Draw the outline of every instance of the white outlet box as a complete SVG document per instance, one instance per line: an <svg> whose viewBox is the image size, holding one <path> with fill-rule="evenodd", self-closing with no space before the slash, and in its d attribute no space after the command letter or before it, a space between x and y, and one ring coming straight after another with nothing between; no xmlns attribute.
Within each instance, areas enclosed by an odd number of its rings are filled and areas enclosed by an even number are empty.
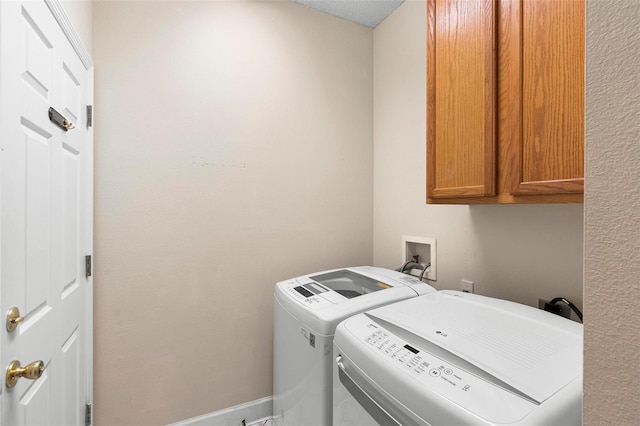
<svg viewBox="0 0 640 426"><path fill-rule="evenodd" d="M461 279L461 291L464 292L470 293L474 293L474 282L469 280Z"/></svg>
<svg viewBox="0 0 640 426"><path fill-rule="evenodd" d="M430 264L426 272L423 277L429 280L436 281L436 262L437 258L436 251L436 239L427 237L410 236L402 235L402 252L401 265L402 265L413 258L413 256L419 256L419 263L424 266ZM423 271L417 268L409 272L413 275L419 276Z"/></svg>

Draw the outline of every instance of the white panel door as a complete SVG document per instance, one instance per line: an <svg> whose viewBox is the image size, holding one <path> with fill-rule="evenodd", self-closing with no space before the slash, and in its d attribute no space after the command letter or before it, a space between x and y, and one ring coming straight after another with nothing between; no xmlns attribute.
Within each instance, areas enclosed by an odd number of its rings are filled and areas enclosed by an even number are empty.
<svg viewBox="0 0 640 426"><path fill-rule="evenodd" d="M0 359L1 363L0 418L1 425L84 425L85 404L91 399L91 278L85 277L85 256L92 254L91 228L92 200L92 135L86 124L86 105L92 95L92 73L85 68L44 1L0 1L0 7L0 306L1 322ZM42 359L46 368L39 379L31 380L22 377L12 389L5 384L6 368L13 359L24 365ZM24 319L12 333L5 328L5 313L15 305ZM48 111L51 106L76 126L67 132L50 121Z"/></svg>

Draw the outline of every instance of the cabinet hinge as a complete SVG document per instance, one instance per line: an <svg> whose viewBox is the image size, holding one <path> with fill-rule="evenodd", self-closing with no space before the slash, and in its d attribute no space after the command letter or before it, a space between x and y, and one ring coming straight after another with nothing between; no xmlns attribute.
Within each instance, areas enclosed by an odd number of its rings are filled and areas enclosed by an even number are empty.
<svg viewBox="0 0 640 426"><path fill-rule="evenodd" d="M92 115L93 117L92 109L92 105L87 105L86 108L87 124L87 128L92 127Z"/></svg>
<svg viewBox="0 0 640 426"><path fill-rule="evenodd" d="M85 426L91 426L92 422L92 404L88 403L85 406Z"/></svg>
<svg viewBox="0 0 640 426"><path fill-rule="evenodd" d="M90 255L86 255L85 258L85 275L87 278L92 276L92 256Z"/></svg>

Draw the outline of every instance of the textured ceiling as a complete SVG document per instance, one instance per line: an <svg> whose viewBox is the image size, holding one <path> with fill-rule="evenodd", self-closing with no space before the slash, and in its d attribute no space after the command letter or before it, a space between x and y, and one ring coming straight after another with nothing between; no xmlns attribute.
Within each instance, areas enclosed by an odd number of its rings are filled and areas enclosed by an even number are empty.
<svg viewBox="0 0 640 426"><path fill-rule="evenodd" d="M374 28L402 4L406 0L290 0L294 2L336 16L373 28Z"/></svg>

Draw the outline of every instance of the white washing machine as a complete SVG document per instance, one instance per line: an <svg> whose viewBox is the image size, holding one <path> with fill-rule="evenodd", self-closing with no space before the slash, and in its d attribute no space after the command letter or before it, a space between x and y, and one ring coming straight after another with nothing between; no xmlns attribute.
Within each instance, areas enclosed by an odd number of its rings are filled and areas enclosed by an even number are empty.
<svg viewBox="0 0 640 426"><path fill-rule="evenodd" d="M390 425L582 425L582 367L583 325L538 309L502 300L453 291L441 291L373 310L347 319L337 327L334 343L334 402L333 418L335 426Z"/></svg>
<svg viewBox="0 0 640 426"><path fill-rule="evenodd" d="M339 322L355 314L380 306L433 292L434 288L411 276L387 269L363 266L316 273L276 283L274 299L274 384L273 397L274 419L278 425L304 426L317 425L332 425L332 393L333 335Z"/></svg>

